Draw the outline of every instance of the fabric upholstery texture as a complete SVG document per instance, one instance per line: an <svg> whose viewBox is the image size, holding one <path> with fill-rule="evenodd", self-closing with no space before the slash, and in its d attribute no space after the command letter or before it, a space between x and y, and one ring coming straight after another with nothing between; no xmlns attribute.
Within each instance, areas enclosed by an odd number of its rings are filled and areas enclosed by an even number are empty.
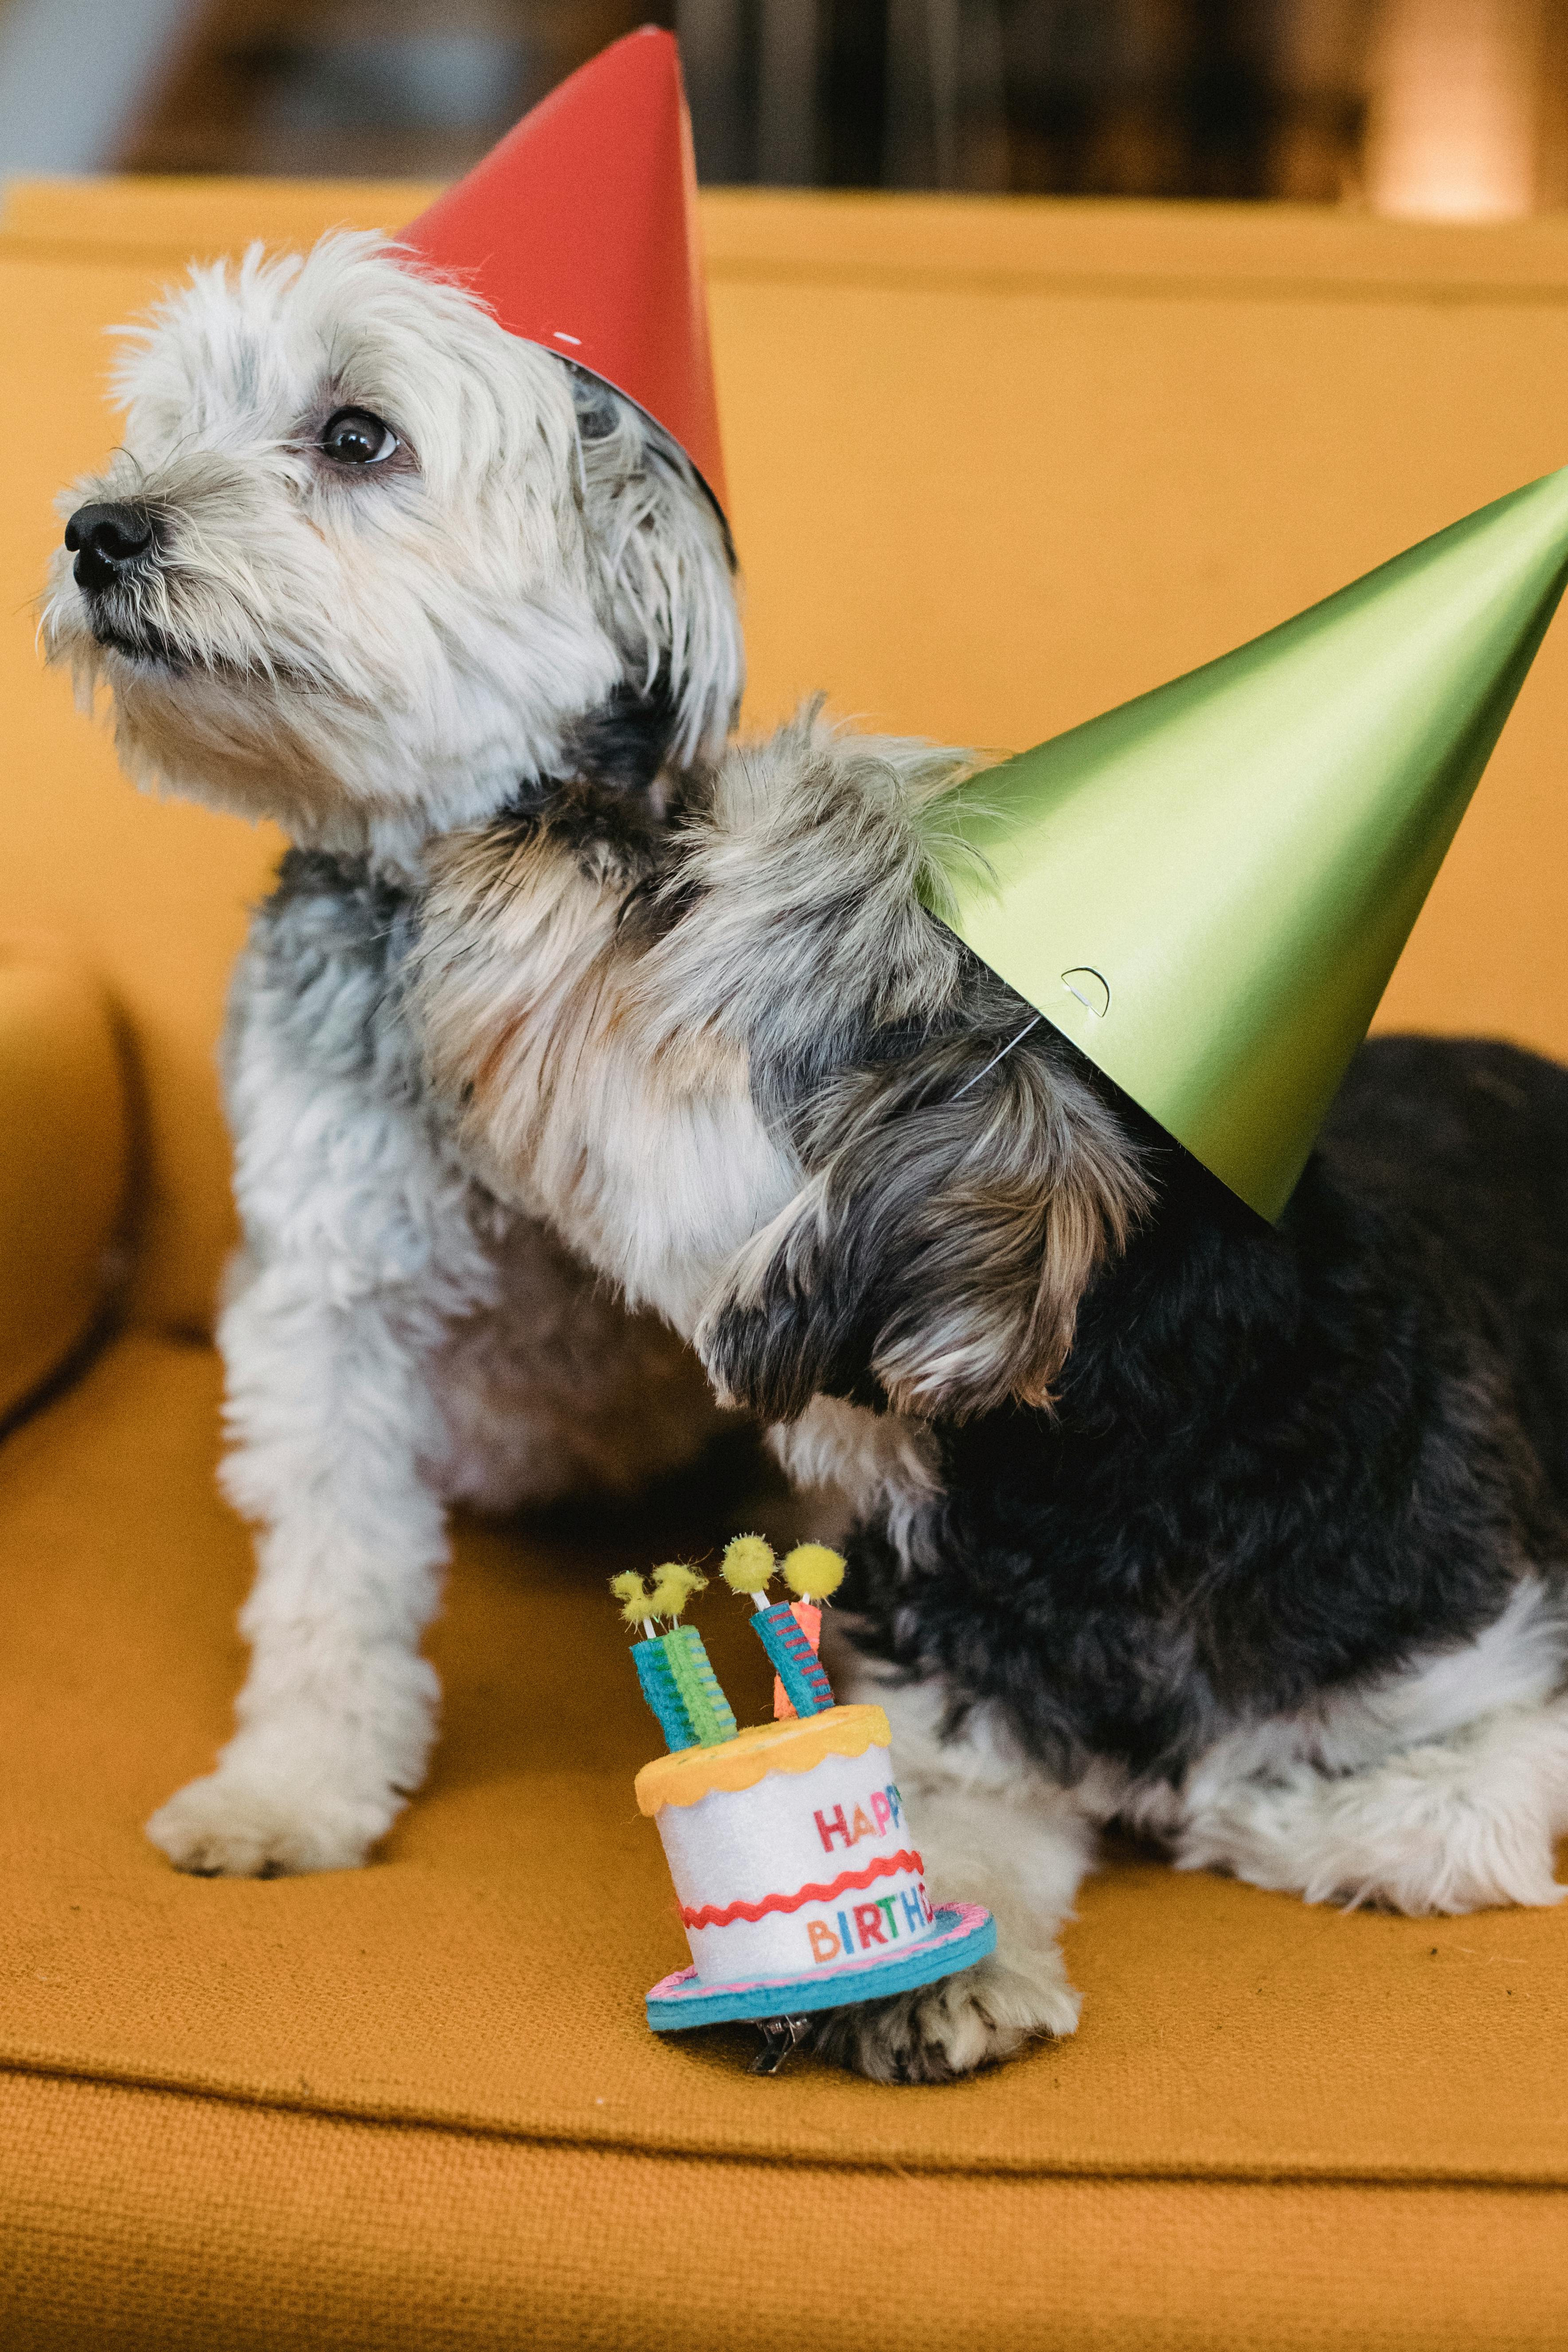
<svg viewBox="0 0 1568 2352"><path fill-rule="evenodd" d="M746 2074L747 2031L658 2040L642 2025L639 1995L681 1952L656 1829L637 1812L630 1780L653 1745L600 1578L632 1554L468 1527L433 1647L447 1686L446 1732L428 1790L367 1872L262 1883L183 1879L139 1836L140 1821L222 1738L239 1658L231 1620L247 1572L245 1537L214 1496L216 1366L209 1349L131 1335L0 1453L0 1529L11 1634L0 1653L0 2270L15 2299L0 2343L201 2341L201 2313L234 2313L232 2343L769 2345L793 2275L780 2247L808 2244L813 2315L853 2315L859 2343L907 2341L906 2281L973 2345L1554 2345L1568 2317L1563 2208L1568 2047L1560 1915L1498 1913L1439 1924L1323 1910L1125 1856L1089 1883L1068 1948L1087 2007L1077 2039L950 2089L887 2090L803 2061L769 2083ZM764 1714L768 1683L739 1608L712 1617L721 1672L747 1713ZM125 2332L73 2337L92 2294ZM259 2284L277 2267L291 2273L281 2310Z"/></svg>
<svg viewBox="0 0 1568 2352"><path fill-rule="evenodd" d="M684 1953L658 1838L630 1785L657 1744L603 1580L650 1554L583 1525L467 1526L433 1654L448 1696L430 1785L366 1872L262 1884L180 1878L140 1834L147 1812L209 1759L229 1726L249 1540L214 1491L219 1376L204 1334L229 1221L212 1058L226 968L278 845L269 835L132 794L59 680L37 673L28 604L55 533L54 489L108 445L102 335L194 253L412 214L421 191L186 184L20 189L0 226L0 404L14 476L0 514L0 923L59 935L68 959L0 960L0 1334L34 1323L68 1347L96 1296L41 1270L96 1266L112 1233L125 1117L96 972L131 1042L138 1110L138 1266L132 1328L0 1446L0 2347L530 2347L744 2352L816 2336L874 2352L920 2337L1003 2352L1318 2352L1350 2345L1439 2352L1557 2347L1568 2336L1568 1922L1560 1910L1427 1922L1320 1910L1120 1851L1086 1887L1068 1957L1087 2004L1076 2039L951 2089L888 2090L803 2061L760 2082L744 2029L658 2041L642 2025L641 1993ZM755 716L826 681L847 710L962 739L1025 743L1233 643L1556 459L1568 323L1568 227L1429 232L1325 215L721 195L705 199L729 463L750 586ZM1567 640L1558 625L1396 977L1385 1019L1503 1032L1567 1054ZM721 1595L701 1627L742 1720L771 1713L767 1661ZM666 1549L721 1541L697 1495Z"/></svg>
<svg viewBox="0 0 1568 2352"><path fill-rule="evenodd" d="M249 1571L245 1534L214 1495L216 1371L212 1352L132 1335L67 1396L14 1436L0 1461L0 1539L9 1575L11 1633L0 1654L0 1843L11 1871L2 1936L22 1956L0 2002L0 2061L371 2116L492 2128L537 2139L681 2153L877 2162L909 2168L1551 2183L1563 2175L1568 2018L1561 1990L1564 1927L1556 1913L1494 1913L1444 1923L1339 1912L1129 1858L1089 1882L1068 1949L1087 2008L1079 2035L985 2077L896 2095L835 2070L794 2063L763 2091L739 2071L756 2042L743 2027L686 2042L647 2032L640 1996L687 1956L656 1826L637 1812L632 1779L659 1741L636 1695L626 1636L599 1580L607 1555L477 1526L467 1529L447 1612L430 1643L446 1688L445 1731L429 1783L367 1871L264 1882L206 1882L177 1874L137 1832L162 1795L205 1765L226 1728L241 1657L232 1623ZM742 1719L767 1719L770 1679L741 1605L720 1593L702 1617Z"/></svg>
<svg viewBox="0 0 1568 2352"><path fill-rule="evenodd" d="M0 2076L0 2341L36 2352L460 2352L590 2347L593 2352L775 2352L809 2342L880 2352L942 2344L976 2352L1514 2352L1561 2346L1568 2332L1560 2203L1543 2192L1286 2184L910 2176L881 2168L683 2160L298 2116L90 2084Z"/></svg>
<svg viewBox="0 0 1568 2352"><path fill-rule="evenodd" d="M120 1055L101 990L90 973L46 940L0 939L0 1425L89 1334L116 1270L114 1250L123 1218L129 1162L128 1106Z"/></svg>

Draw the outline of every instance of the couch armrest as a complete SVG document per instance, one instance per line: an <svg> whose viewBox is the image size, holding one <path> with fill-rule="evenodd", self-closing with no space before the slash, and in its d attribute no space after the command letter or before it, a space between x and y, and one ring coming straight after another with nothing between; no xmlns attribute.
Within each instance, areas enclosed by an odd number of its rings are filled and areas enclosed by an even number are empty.
<svg viewBox="0 0 1568 2352"><path fill-rule="evenodd" d="M128 1103L121 1059L104 995L89 971L68 953L47 941L0 938L0 1423L88 1337L110 1294L117 1265L130 1164Z"/></svg>

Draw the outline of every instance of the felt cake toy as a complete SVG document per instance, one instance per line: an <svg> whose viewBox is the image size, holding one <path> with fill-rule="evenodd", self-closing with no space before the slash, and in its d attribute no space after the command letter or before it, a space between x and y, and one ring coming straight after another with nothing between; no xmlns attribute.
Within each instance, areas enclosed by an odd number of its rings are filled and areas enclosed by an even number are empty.
<svg viewBox="0 0 1568 2352"><path fill-rule="evenodd" d="M645 1766L635 1781L638 1809L658 1822L693 1959L647 1994L648 2023L660 2032L749 2019L786 2049L802 2030L796 2014L902 1991L966 1969L995 1948L992 1916L973 1905L933 1906L924 1887L923 1864L892 1773L888 1717L878 1706L837 1706L817 1654L821 1605L843 1577L843 1559L822 1545L799 1545L782 1564L795 1600L769 1604L765 1592L776 1563L764 1540L745 1536L728 1548L724 1580L752 1601L752 1625L775 1669L774 1721L739 1731L695 1628L676 1622L703 1579L682 1563L665 1564L648 1582L634 1570L612 1580L625 1620L643 1635L633 1651L640 1685L672 1751Z"/></svg>

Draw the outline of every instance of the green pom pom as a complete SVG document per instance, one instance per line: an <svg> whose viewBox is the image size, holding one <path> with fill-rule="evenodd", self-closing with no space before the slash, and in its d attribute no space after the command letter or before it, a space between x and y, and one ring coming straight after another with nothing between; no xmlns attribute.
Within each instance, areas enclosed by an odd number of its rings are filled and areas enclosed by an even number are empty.
<svg viewBox="0 0 1568 2352"><path fill-rule="evenodd" d="M726 1582L737 1592L756 1593L763 1590L774 1570L775 1559L772 1547L763 1538L754 1535L742 1535L734 1538L726 1549L721 1564L721 1572Z"/></svg>
<svg viewBox="0 0 1568 2352"><path fill-rule="evenodd" d="M815 1601L826 1599L838 1588L846 1570L845 1558L828 1547L807 1542L793 1549L783 1562L783 1572L791 1589L803 1599Z"/></svg>

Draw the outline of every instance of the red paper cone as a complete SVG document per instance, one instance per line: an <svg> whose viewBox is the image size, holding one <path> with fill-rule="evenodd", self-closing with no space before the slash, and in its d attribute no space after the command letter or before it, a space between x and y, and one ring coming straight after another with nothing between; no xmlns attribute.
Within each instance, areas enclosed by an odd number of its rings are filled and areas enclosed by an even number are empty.
<svg viewBox="0 0 1568 2352"><path fill-rule="evenodd" d="M699 234L691 138L675 38L650 26L612 45L543 99L468 174L402 232L401 242L442 274L455 277L489 306L506 331L574 360L632 400L679 442L722 508L725 490Z"/></svg>

